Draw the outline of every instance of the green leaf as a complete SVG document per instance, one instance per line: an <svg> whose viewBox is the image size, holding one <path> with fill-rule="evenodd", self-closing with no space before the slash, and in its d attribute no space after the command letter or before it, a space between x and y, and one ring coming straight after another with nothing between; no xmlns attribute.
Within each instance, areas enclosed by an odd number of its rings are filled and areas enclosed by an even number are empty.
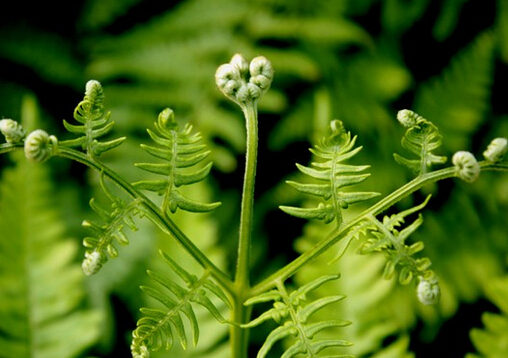
<svg viewBox="0 0 508 358"><path fill-rule="evenodd" d="M68 140L60 141L58 145L70 147L80 146L90 157L98 157L103 153L117 147L124 142L126 138L122 137L112 140L100 143L97 139L107 134L112 130L114 123L110 118L110 112L106 113L103 106L104 96L102 86L98 81L90 80L86 85L86 89L84 98L77 106L74 111L74 118L80 125L71 124L64 120L63 123L65 128L71 133L81 135L77 138Z"/></svg>
<svg viewBox="0 0 508 358"><path fill-rule="evenodd" d="M136 329L133 333L133 339L131 347L133 355L145 349L155 351L160 349L163 345L169 350L172 346L175 333L183 349L187 348L186 326L183 321L181 315L185 316L190 324L194 345L198 344L199 334L199 326L193 306L197 304L205 308L215 318L221 323L228 322L222 315L216 305L208 297L209 292L213 294L223 303L229 306L229 302L226 295L222 289L210 280L209 273L205 272L200 279L188 272L162 251L160 253L165 262L169 267L184 283L185 287L170 279L165 275L149 270L149 275L160 287L141 286L143 291L161 303L165 308L157 309L142 308L143 317L139 319Z"/></svg>
<svg viewBox="0 0 508 358"><path fill-rule="evenodd" d="M360 151L361 147L354 148L356 137L351 138L351 134L345 130L342 122L335 120L330 123L330 133L319 142L311 151L317 159L322 159L317 162L312 162L310 168L296 163L298 170L318 183L301 183L293 181L286 182L300 192L322 198L317 207L303 208L284 206L280 206L280 209L289 214L300 218L321 220L325 223L336 221L337 226L342 225L342 210L348 208L350 204L365 201L376 197L380 193L370 192L345 192L342 188L360 183L368 178L371 174L353 174L368 169L367 165L359 166L341 163L352 158Z"/></svg>
<svg viewBox="0 0 508 358"><path fill-rule="evenodd" d="M205 151L205 146L199 143L202 136L198 133L192 134L192 126L186 125L181 131L171 109L167 108L160 113L158 120L155 124L156 132L148 130L149 136L160 147L141 145L146 152L154 157L166 161L162 163L135 163L137 167L149 172L164 176L166 179L157 179L143 180L133 183L137 189L153 191L164 197L161 205L163 212L175 213L178 208L191 212L207 212L216 208L221 203L202 203L184 196L176 188L200 182L206 178L212 167L211 162L197 169L192 167L200 163L209 155L209 151Z"/></svg>
<svg viewBox="0 0 508 358"><path fill-rule="evenodd" d="M316 334L326 329L347 326L351 322L339 320L329 320L311 323L308 318L324 307L342 300L346 296L339 295L323 297L307 303L309 294L326 283L337 279L340 275L325 275L314 280L289 293L282 283L277 283L277 289L262 293L249 299L245 304L250 305L270 301L274 301L273 307L243 326L245 328L252 328L270 319L274 320L279 325L269 333L258 353L256 358L265 358L275 343L283 339L290 339L294 342L286 349L282 356L288 358L297 356L301 353L306 353L308 357L317 357L318 353L324 349L332 347L347 347L353 344L349 341L341 339L325 340L315 338ZM352 357L349 355L341 355L341 357Z"/></svg>
<svg viewBox="0 0 508 358"><path fill-rule="evenodd" d="M55 208L55 192L50 183L50 176L45 167L16 160L17 166L4 171L0 187L0 284L3 288L0 292L0 345L2 349L0 355L4 357L51 357L74 358L95 343L99 339L101 317L98 312L85 308L85 290L83 278L79 265L75 263L78 246L76 241L66 238L65 228L60 214Z"/></svg>

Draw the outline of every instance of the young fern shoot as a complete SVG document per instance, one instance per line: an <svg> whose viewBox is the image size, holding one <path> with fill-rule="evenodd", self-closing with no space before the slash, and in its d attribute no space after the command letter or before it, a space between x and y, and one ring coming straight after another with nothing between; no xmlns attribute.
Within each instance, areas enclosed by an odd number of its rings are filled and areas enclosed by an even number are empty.
<svg viewBox="0 0 508 358"><path fill-rule="evenodd" d="M368 165L357 165L343 164L344 160L352 159L363 147L355 147L356 137L351 138L351 133L346 131L342 122L334 119L330 124L331 134L323 139L310 151L318 158L325 161L319 162L312 162L310 167L297 164L298 170L319 183L301 183L290 181L286 182L300 192L320 197L324 200L314 208L301 208L285 206L280 206L281 210L291 215L306 219L318 219L327 224L335 221L338 228L343 223L342 210L347 208L352 204L371 199L379 195L379 193L371 192L345 192L342 188L363 182L371 174L357 174L369 168Z"/></svg>

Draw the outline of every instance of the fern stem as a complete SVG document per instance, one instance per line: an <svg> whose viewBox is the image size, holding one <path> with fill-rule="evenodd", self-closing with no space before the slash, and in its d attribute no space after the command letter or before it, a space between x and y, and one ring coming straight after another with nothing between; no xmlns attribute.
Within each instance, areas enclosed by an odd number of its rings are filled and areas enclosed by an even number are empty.
<svg viewBox="0 0 508 358"><path fill-rule="evenodd" d="M92 159L88 156L80 152L70 148L63 147L59 147L57 155L64 158L73 160L85 165L101 173L107 177L134 199L140 200L141 203L145 208L152 219L156 219L159 223L169 231L172 235L197 262L204 268L210 270L214 278L229 292L233 291L231 279L227 275L205 256L203 252L182 232L176 224L149 199L143 194L137 190L129 183L123 179L107 166L100 162Z"/></svg>
<svg viewBox="0 0 508 358"><path fill-rule="evenodd" d="M258 135L257 112L257 107L255 103L249 102L243 108L244 115L246 120L247 139L245 169L241 207L237 265L235 276L235 283L238 289L246 289L249 285L250 251L253 220L254 190L257 160Z"/></svg>
<svg viewBox="0 0 508 358"><path fill-rule="evenodd" d="M365 219L371 217L378 215L394 205L401 200L426 185L456 176L456 172L454 167L449 167L421 175L394 191L360 214L353 220L343 225L339 228L333 231L323 240L288 264L252 287L249 293L249 298L258 295L276 286L279 280L285 280L290 277L310 261L317 258L321 254L342 239L348 231ZM508 163L492 163L485 161L479 163L482 171L492 170L499 171L508 171Z"/></svg>
<svg viewBox="0 0 508 358"><path fill-rule="evenodd" d="M251 309L244 306L243 303L246 299L245 295L248 291L250 287L250 258L251 240L253 225L253 214L255 181L257 161L258 140L257 103L254 101L249 101L242 107L246 122L246 133L247 135L245 169L240 216L240 222L237 263L234 282L236 299L232 314L233 322L240 324L249 322ZM248 330L235 325L231 326L231 338L230 336L232 354L231 357L236 358L247 357L248 339Z"/></svg>

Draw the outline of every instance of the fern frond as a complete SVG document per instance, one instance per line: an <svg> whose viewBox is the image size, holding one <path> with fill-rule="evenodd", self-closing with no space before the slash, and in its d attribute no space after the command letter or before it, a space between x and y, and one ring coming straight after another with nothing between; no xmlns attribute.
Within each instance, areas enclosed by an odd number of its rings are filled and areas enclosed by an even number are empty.
<svg viewBox="0 0 508 358"><path fill-rule="evenodd" d="M152 271L148 271L149 276L164 289L145 286L140 287L144 292L162 304L165 308L141 308L143 316L138 322L137 327L133 332L133 340L131 346L133 357L148 357L148 351L158 351L163 345L167 349L171 349L176 334L182 348L187 349L187 338L183 321L182 315L186 317L189 322L193 338L193 345L197 344L199 337L199 327L193 305L196 304L202 306L220 323L228 323L217 307L207 295L211 293L218 298L225 304L229 306L229 300L223 290L211 280L209 275L206 271L199 280L195 275L189 273L163 252L159 251L165 262L178 277L185 283L186 288L167 277Z"/></svg>
<svg viewBox="0 0 508 358"><path fill-rule="evenodd" d="M484 329L475 328L471 330L470 335L472 342L480 355L467 354L466 358L500 358L506 355L508 351L508 276L498 278L494 279L491 283L487 285L487 297L500 308L502 314L496 314L488 312L483 313L482 317L482 321L484 325Z"/></svg>
<svg viewBox="0 0 508 358"><path fill-rule="evenodd" d="M496 51L499 45L498 36L491 31L487 31L480 34L465 48L453 57L450 63L439 76L433 78L420 87L416 93L414 107L415 111L432 120L437 125L446 139L446 149L451 152L470 147L470 138L480 127L491 105L491 88L494 76Z"/></svg>
<svg viewBox="0 0 508 358"><path fill-rule="evenodd" d="M447 158L443 156L438 156L431 153L442 145L442 137L439 133L438 128L431 122L416 113L409 110L400 110L397 116L400 123L408 128L405 133L401 142L402 146L420 158L418 159L408 159L394 152L394 158L398 163L407 167L412 170L415 174L419 175L427 173L432 165L437 164L442 164L446 162Z"/></svg>
<svg viewBox="0 0 508 358"><path fill-rule="evenodd" d="M318 219L328 223L335 221L339 227L342 222L342 209L347 209L349 205L376 197L380 193L370 192L344 192L342 188L363 182L370 174L357 174L370 167L366 165L361 166L344 164L342 162L351 158L359 152L362 147L354 148L356 137L351 138L351 133L346 131L341 121L335 120L330 123L331 134L323 139L311 151L316 157L325 161L311 163L310 167L297 164L298 169L304 174L316 180L318 183L301 183L290 181L286 182L300 192L319 197L323 199L316 208L303 208L284 206L279 206L283 211L294 216L306 219ZM331 203L327 202L331 199Z"/></svg>
<svg viewBox="0 0 508 358"><path fill-rule="evenodd" d="M90 206L100 217L102 222L91 221L87 220L83 221L82 225L92 231L95 235L84 238L83 244L87 249L82 266L84 273L88 275L97 273L105 262L110 258L116 258L118 255L118 251L113 242L115 241L121 245L127 245L129 242L124 232L124 227L127 226L133 231L138 230L132 216L141 215L139 203L136 200L126 204L120 197L113 195L106 186L103 175L101 175L100 182L104 192L111 203L110 208L103 208L93 197L90 201Z"/></svg>
<svg viewBox="0 0 508 358"><path fill-rule="evenodd" d="M387 257L387 262L384 269L383 275L385 279L390 279L393 275L397 266L401 266L399 277L399 282L403 285L407 285L412 282L415 277L420 281L417 290L417 294L420 301L425 304L433 304L437 302L439 298L439 288L435 274L429 268L432 262L427 258L415 258L414 255L424 249L424 244L420 241L407 246L405 242L412 233L424 222L421 214L412 223L400 228L405 222L405 217L422 209L430 199L430 194L423 203L399 213L384 217L382 222L373 216L369 218L372 224L371 228L367 228L367 238L360 246L358 250L361 254L368 254L374 252L384 252Z"/></svg>
<svg viewBox="0 0 508 358"><path fill-rule="evenodd" d="M75 358L99 339L101 317L99 313L85 308L84 303L86 294L82 274L74 260L78 251L78 245L74 240L66 239L65 228L60 214L55 208L55 194L47 167L29 163L24 160L16 160L17 166L4 171L0 187L0 287L0 357L48 357Z"/></svg>
<svg viewBox="0 0 508 358"><path fill-rule="evenodd" d="M79 146L91 157L96 157L107 151L119 146L126 138L122 137L105 142L100 142L96 139L108 134L114 125L114 123L110 118L110 112L105 113L103 104L104 96L102 86L98 81L91 80L86 83L86 89L84 98L77 106L74 111L74 119L81 125L73 125L64 120L63 123L65 128L70 132L80 136L71 140L61 141L59 145L72 147Z"/></svg>
<svg viewBox="0 0 508 358"><path fill-rule="evenodd" d="M269 301L274 301L273 307L242 327L247 328L254 327L272 318L279 326L269 334L258 353L256 358L264 358L276 342L288 338L294 338L293 344L289 346L282 356L284 358L292 358L304 353L307 358L318 357L318 353L327 348L336 347L347 347L353 344L345 339L332 339L320 340L315 337L318 333L326 329L348 326L351 322L339 320L329 320L313 323L309 322L310 317L319 310L332 304L343 300L346 296L338 295L323 297L308 303L308 294L330 281L338 279L339 275L326 275L318 278L289 293L282 282L277 282L277 288L246 300L245 305L252 305ZM330 357L353 357L350 355L334 355Z"/></svg>
<svg viewBox="0 0 508 358"><path fill-rule="evenodd" d="M135 163L136 166L146 171L164 176L164 179L139 181L133 184L138 189L153 191L163 196L162 209L165 214L168 210L173 213L179 208L191 212L206 212L215 209L221 203L203 203L187 198L179 192L178 187L195 183L201 181L208 175L212 166L211 162L200 169L190 171L186 169L200 163L208 156L209 152L204 150L206 145L197 143L201 140L201 134L192 132L192 126L188 124L180 131L172 109L167 108L161 112L155 125L156 132L148 130L149 135L158 147L151 146L142 144L142 148L151 155L165 161L164 163Z"/></svg>

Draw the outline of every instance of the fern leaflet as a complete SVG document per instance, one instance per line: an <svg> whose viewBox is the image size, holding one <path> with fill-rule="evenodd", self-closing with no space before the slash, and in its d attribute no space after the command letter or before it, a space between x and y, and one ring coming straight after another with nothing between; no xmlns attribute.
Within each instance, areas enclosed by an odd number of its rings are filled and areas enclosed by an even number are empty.
<svg viewBox="0 0 508 358"><path fill-rule="evenodd" d="M135 187L139 189L153 191L163 196L162 209L165 213L169 211L173 213L179 208L191 212L206 212L215 209L221 203L203 203L187 198L179 192L178 187L192 184L201 181L208 175L212 166L211 162L200 169L190 172L184 170L203 161L208 155L210 151L205 151L205 144L198 144L202 136L198 133L192 134L192 127L189 123L180 131L172 109L167 108L161 112L155 125L156 131L147 130L153 141L161 147L156 147L142 144L142 148L148 153L156 158L163 159L166 163L137 163L136 166L146 171L165 176L165 179L157 180L145 180L134 183Z"/></svg>
<svg viewBox="0 0 508 358"><path fill-rule="evenodd" d="M80 146L91 157L96 157L107 151L119 146L126 138L122 137L106 142L100 142L96 139L109 133L114 125L110 118L110 112L105 113L103 104L104 96L102 86L98 81L90 80L86 85L86 89L84 98L77 106L74 111L74 119L82 124L79 125L73 125L64 120L63 123L65 127L69 132L80 135L80 137L74 139L59 142L59 145L71 147Z"/></svg>
<svg viewBox="0 0 508 358"><path fill-rule="evenodd" d="M320 277L289 293L282 282L277 282L277 288L261 294L246 301L245 305L274 301L273 307L242 327L247 328L254 327L270 319L274 320L280 325L269 334L257 355L257 358L264 358L277 341L291 337L296 339L280 358L289 358L304 354L308 358L315 358L323 349L334 347L346 347L353 344L349 341L342 339L319 340L314 338L318 333L328 328L344 327L351 323L347 321L337 320L330 320L314 323L309 322L309 318L317 311L329 305L342 300L346 296L339 295L324 297L308 303L307 295L329 281L338 279L339 275L330 275ZM341 358L352 357L351 355L335 355L327 357Z"/></svg>
<svg viewBox="0 0 508 358"><path fill-rule="evenodd" d="M362 254L367 254L375 252L385 252L388 259L384 269L383 275L385 279L390 279L394 274L397 265L401 266L402 268L399 274L399 282L403 285L407 285L413 281L414 277L418 277L419 283L417 290L417 294L420 301L425 304L433 304L437 302L439 298L439 288L435 274L429 268L432 262L427 258L415 258L412 256L424 249L424 244L420 241L407 246L405 242L410 235L423 223L423 219L420 213L418 218L404 228L400 229L406 217L422 209L430 199L430 194L423 203L414 207L393 215L384 217L382 222L372 216L369 219L372 225L371 227L362 227L368 237L360 246L358 251Z"/></svg>
<svg viewBox="0 0 508 358"><path fill-rule="evenodd" d="M133 340L131 346L131 350L134 358L143 358L149 356L148 352L158 350L164 345L167 350L172 347L175 333L183 349L187 348L187 341L184 323L181 317L182 313L189 321L193 337L193 345L197 344L199 336L199 327L192 303L203 306L219 323L228 323L217 307L207 295L209 291L229 307L229 301L223 290L211 280L207 270L199 279L185 270L161 250L160 252L164 260L172 270L183 280L187 287L183 287L166 276L149 270L148 274L152 279L172 294L169 294L159 288L144 286L140 287L144 292L162 304L164 308L140 308L144 316L138 321L137 327L133 332Z"/></svg>
<svg viewBox="0 0 508 358"><path fill-rule="evenodd" d="M324 200L314 208L303 208L284 206L279 207L285 212L294 216L306 219L318 219L328 223L336 221L338 227L342 224L342 209L346 209L351 204L367 200L376 197L380 193L370 192L345 192L340 189L344 187L357 184L367 179L370 174L356 174L370 167L366 165L361 166L342 164L342 162L351 158L359 152L362 147L354 148L356 137L351 138L350 132L346 132L342 122L334 119L330 124L331 134L310 150L316 157L325 160L321 162L313 162L310 167L297 164L298 169L306 175L316 180L318 183L302 183L291 181L286 182L300 192L320 197ZM331 203L326 202L331 199Z"/></svg>
<svg viewBox="0 0 508 358"><path fill-rule="evenodd" d="M101 175L101 187L108 198L111 202L111 209L103 208L93 197L90 201L90 207L102 218L102 223L87 220L83 221L82 225L90 229L95 235L95 237L89 236L83 239L83 245L88 249L85 254L85 258L82 265L83 270L85 274L90 275L98 272L105 262L110 258L117 258L118 252L112 241L116 241L119 245L127 245L129 242L123 230L126 224L132 231L138 230L133 220L133 215L142 215L138 201L133 201L127 204L122 199L110 192L105 184L103 175Z"/></svg>
<svg viewBox="0 0 508 358"><path fill-rule="evenodd" d="M394 158L396 162L407 167L412 170L415 174L419 175L427 173L430 167L435 164L442 164L446 162L447 158L443 156L438 156L432 153L436 149L440 147L442 143L442 137L439 133L438 128L431 122L416 113L409 110L400 110L397 116L399 122L407 128L406 132L401 141L402 146L420 158L418 159L408 159L394 152Z"/></svg>

